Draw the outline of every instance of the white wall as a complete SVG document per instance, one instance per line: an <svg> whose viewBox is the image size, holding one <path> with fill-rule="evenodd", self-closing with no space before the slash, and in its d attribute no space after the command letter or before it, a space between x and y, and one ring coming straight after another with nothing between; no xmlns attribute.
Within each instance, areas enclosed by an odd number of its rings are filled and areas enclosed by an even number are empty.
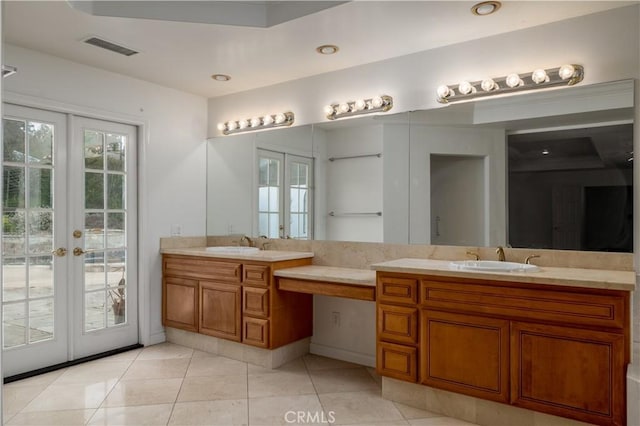
<svg viewBox="0 0 640 426"><path fill-rule="evenodd" d="M383 167L382 158L368 156L374 154L382 154L383 137L382 124L334 129L326 132L328 158L334 158L367 155L367 157L357 158L336 159L327 163L327 209L335 213L335 217L327 217L326 239L333 240L371 242L383 242L383 217L370 215L362 215L346 216L355 213L370 213L383 211ZM328 215L327 211L321 214Z"/></svg>
<svg viewBox="0 0 640 426"><path fill-rule="evenodd" d="M164 341L164 332L161 322L161 258L159 252L159 238L171 235L171 225L180 223L183 235L203 235L205 231L205 204L206 164L205 160L206 116L206 99L132 78L82 65L41 53L9 45L4 45L4 62L18 67L19 72L5 81L3 99L15 99L38 106L50 107L94 116L143 125L143 139L139 141L139 244L141 257L139 261L141 298L145 310L140 312L141 340L144 344Z"/></svg>
<svg viewBox="0 0 640 426"><path fill-rule="evenodd" d="M430 195L431 203L431 244L442 245L485 246L485 240L485 156L458 155L431 155L430 161L431 179Z"/></svg>
<svg viewBox="0 0 640 426"><path fill-rule="evenodd" d="M409 187L410 133L409 124L384 124L383 135L383 207L384 229L384 242L389 243L408 244L410 232L409 225Z"/></svg>
<svg viewBox="0 0 640 426"><path fill-rule="evenodd" d="M255 154L255 134L250 133L211 139L207 144L207 205L206 209L207 221L207 235L219 235L238 234L255 235L253 231L253 208L255 201L252 196L254 180L256 171Z"/></svg>
<svg viewBox="0 0 640 426"><path fill-rule="evenodd" d="M483 233L485 240L483 245L493 246L506 243L506 148L505 133L503 129L476 129L411 125L410 190L410 242L418 244L431 244L431 225L435 223L431 216L431 155L465 155L484 158L484 202L485 212L483 213L485 229Z"/></svg>

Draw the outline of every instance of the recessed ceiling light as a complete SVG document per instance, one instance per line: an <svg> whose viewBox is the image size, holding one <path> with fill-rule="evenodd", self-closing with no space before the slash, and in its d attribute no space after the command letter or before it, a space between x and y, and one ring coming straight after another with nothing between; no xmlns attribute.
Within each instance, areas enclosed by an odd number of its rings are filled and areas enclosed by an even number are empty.
<svg viewBox="0 0 640 426"><path fill-rule="evenodd" d="M210 77L213 79L217 81L224 82L228 81L232 78L228 75L222 74L214 74Z"/></svg>
<svg viewBox="0 0 640 426"><path fill-rule="evenodd" d="M501 6L501 2L497 1L484 1L476 4L471 8L471 12L475 15L480 16L484 16L489 15L497 11Z"/></svg>
<svg viewBox="0 0 640 426"><path fill-rule="evenodd" d="M321 54L325 55L329 55L337 53L339 49L338 46L334 45L323 45L316 48L316 51Z"/></svg>
<svg viewBox="0 0 640 426"><path fill-rule="evenodd" d="M551 152L547 149L544 149L541 151L542 155L549 155L550 153Z"/></svg>

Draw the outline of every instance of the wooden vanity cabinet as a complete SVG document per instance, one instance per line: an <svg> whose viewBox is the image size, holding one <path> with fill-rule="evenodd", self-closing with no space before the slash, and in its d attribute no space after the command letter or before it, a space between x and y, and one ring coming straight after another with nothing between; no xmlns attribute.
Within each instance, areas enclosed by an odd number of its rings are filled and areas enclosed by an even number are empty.
<svg viewBox="0 0 640 426"><path fill-rule="evenodd" d="M265 262L165 254L163 258L163 325L271 349L311 336L312 332L312 295L277 290L273 273L277 269L311 264L311 258L272 262Z"/></svg>
<svg viewBox="0 0 640 426"><path fill-rule="evenodd" d="M381 375L534 410L596 424L625 425L626 405L625 378L629 357L630 332L629 293L624 291L557 286L384 272L377 272L377 372Z"/></svg>

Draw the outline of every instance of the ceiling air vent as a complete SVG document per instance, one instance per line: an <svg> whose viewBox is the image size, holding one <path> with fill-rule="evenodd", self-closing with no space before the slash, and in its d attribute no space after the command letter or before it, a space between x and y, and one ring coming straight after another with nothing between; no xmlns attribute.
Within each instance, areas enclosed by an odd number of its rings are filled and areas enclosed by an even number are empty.
<svg viewBox="0 0 640 426"><path fill-rule="evenodd" d="M85 43L95 46L117 53L121 54L125 56L131 56L136 54L140 52L118 45L97 37L91 37L84 40Z"/></svg>

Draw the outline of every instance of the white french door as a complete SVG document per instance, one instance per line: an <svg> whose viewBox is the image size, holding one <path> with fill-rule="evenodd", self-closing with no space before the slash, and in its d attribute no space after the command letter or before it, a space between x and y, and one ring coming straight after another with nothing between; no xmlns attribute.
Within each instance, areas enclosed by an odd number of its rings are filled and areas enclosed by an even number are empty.
<svg viewBox="0 0 640 426"><path fill-rule="evenodd" d="M136 127L12 105L5 105L3 123L3 214L2 235L3 373L5 377L121 347L138 343L136 265Z"/></svg>

